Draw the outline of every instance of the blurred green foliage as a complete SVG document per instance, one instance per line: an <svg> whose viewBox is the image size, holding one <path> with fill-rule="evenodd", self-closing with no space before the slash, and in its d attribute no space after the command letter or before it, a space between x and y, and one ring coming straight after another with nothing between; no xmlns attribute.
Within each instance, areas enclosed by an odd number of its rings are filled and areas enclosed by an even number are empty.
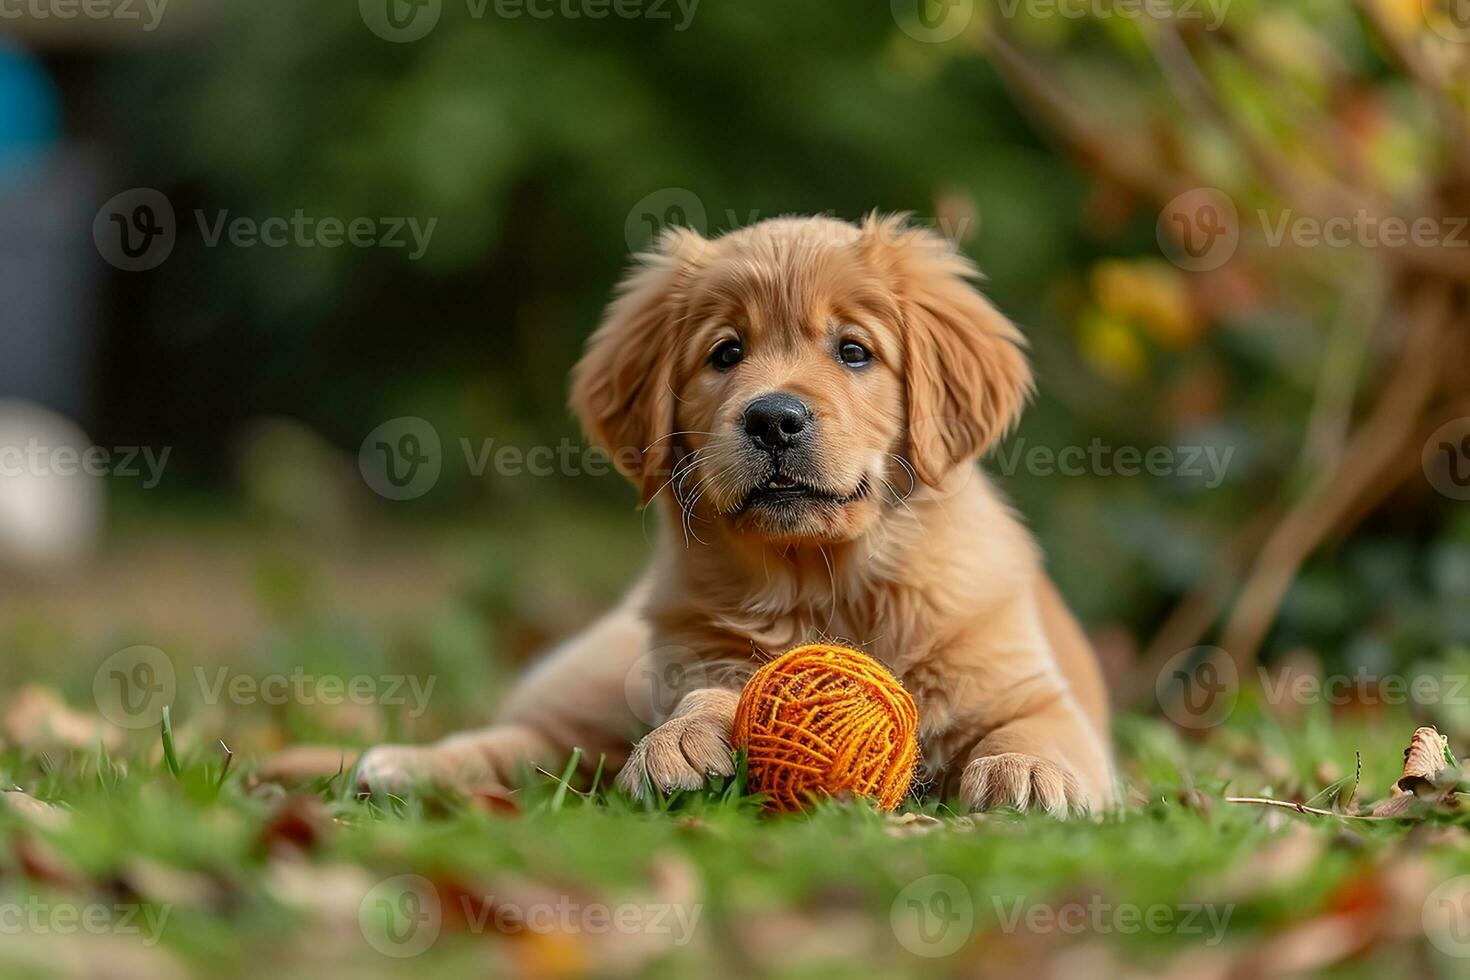
<svg viewBox="0 0 1470 980"><path fill-rule="evenodd" d="M459 440L528 446L577 437L564 407L565 376L627 259L654 222L683 214L708 234L781 213L910 210L958 235L990 278L989 291L1031 336L1041 395L1010 447L1207 447L1230 456L1218 482L1183 476L1060 475L1011 464L999 479L1037 529L1064 589L1091 623L1117 623L1143 637L1197 580L1230 533L1292 480L1332 322L1350 302L1303 277L1291 301L1201 305L1196 285L1160 258L1153 209L1077 172L1011 99L969 33L943 44L917 40L884 5L751 0L701 4L685 30L675 7L669 19L474 17L465 3L445 3L439 25L422 40L397 45L372 34L353 4L303 4L265 13L250 3L221 3L215 24L187 43L117 56L98 74L95 99L107 104L120 184L162 187L180 213L180 245L162 270L125 284L116 305L105 397L116 432L174 444L205 486L225 482L238 427L259 415L294 416L349 453L377 423L401 414L430 418L445 439L446 474L434 494L395 515L453 515L468 507L505 517L570 496L609 501L609 520L625 520L633 496L614 479L475 478L462 463ZM1420 496L1311 568L1286 606L1273 646L1311 645L1329 658L1371 645L1393 660L1437 651L1470 634L1463 610L1470 525L1446 523L1447 502ZM1136 23L1122 17L1094 22L1051 16L1017 22L1021 37L1058 57L1064 79L1123 117L1164 120L1180 111L1161 94ZM1305 2L1276 5L1241 2L1229 14L1314 97L1327 91L1325 63L1368 84L1384 70L1346 5ZM430 248L419 262L397 249L204 248L192 210L262 218L283 215L438 219ZM1401 174L1422 148L1408 128L1388 126L1381 155ZM1236 163L1220 152L1222 176Z"/></svg>

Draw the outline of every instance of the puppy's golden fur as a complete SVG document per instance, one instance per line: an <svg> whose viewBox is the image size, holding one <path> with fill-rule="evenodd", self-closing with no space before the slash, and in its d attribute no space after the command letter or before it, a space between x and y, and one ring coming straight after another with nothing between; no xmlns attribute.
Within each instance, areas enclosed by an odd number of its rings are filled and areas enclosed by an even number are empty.
<svg viewBox="0 0 1470 980"><path fill-rule="evenodd" d="M670 231L629 275L573 374L572 403L591 439L609 451L662 521L653 563L617 609L551 654L512 691L495 726L425 747L379 747L363 758L358 775L366 784L396 784L415 779L507 781L526 762L555 766L575 746L622 766L619 783L630 791L698 787L707 775L730 772L729 731L739 688L758 663L796 644L835 637L860 647L890 667L917 699L929 784L977 809L1006 805L1060 812L1108 806L1113 798L1105 692L1088 642L1044 574L1032 539L974 464L1013 425L1032 387L1020 333L972 287L976 269L938 236L894 218L874 217L856 225L825 218L772 219L709 241L690 231ZM798 452L767 452L748 430L752 402L773 392L794 397L808 408ZM657 726L633 746L640 720Z"/></svg>

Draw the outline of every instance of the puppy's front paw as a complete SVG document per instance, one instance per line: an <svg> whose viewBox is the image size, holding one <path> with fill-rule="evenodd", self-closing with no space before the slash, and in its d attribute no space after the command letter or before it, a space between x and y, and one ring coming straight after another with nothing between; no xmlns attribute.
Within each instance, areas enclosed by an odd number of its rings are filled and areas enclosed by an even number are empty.
<svg viewBox="0 0 1470 980"><path fill-rule="evenodd" d="M692 790L700 788L708 776L733 776L735 771L729 739L730 727L728 722L706 715L695 714L669 720L648 734L635 747L617 779L618 786L635 797L641 797L647 784L669 793L677 789Z"/></svg>
<svg viewBox="0 0 1470 980"><path fill-rule="evenodd" d="M429 756L430 749L424 746L380 745L368 750L359 759L354 773L358 791L401 794L433 778L432 761Z"/></svg>
<svg viewBox="0 0 1470 980"><path fill-rule="evenodd" d="M960 790L962 798L972 810L979 811L1008 806L1023 810L1030 808L1044 810L1059 817L1088 810L1088 801L1076 777L1060 765L1038 757L1016 752L974 758L963 771Z"/></svg>

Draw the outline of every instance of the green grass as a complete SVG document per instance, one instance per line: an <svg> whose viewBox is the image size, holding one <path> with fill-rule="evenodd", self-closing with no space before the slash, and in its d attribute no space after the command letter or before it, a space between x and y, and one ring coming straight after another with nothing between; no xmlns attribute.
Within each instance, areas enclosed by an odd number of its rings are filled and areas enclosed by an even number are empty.
<svg viewBox="0 0 1470 980"><path fill-rule="evenodd" d="M1359 978L1464 977L1470 964L1427 940L1422 916L1436 884L1470 871L1464 818L1446 809L1412 822L1320 817L1225 802L1226 795L1266 796L1343 809L1386 797L1417 721L1401 708L1333 715L1325 707L1278 718L1247 690L1228 723L1204 733L1185 733L1156 718L1125 714L1114 723L1125 799L1117 811L1071 822L1005 812L973 817L931 800L911 803L895 818L858 802L828 803L809 815L769 817L746 791L744 772L699 791L637 803L613 791L606 766L529 773L511 799L430 792L359 800L347 768L290 790L258 780L259 764L282 745L313 740L353 747L386 738L427 739L481 719L511 670L485 651L504 650L524 578L488 568L463 595L381 627L275 590L266 628L223 657L184 636L162 639L180 680L168 723L133 732L118 744L62 748L4 718L9 746L0 751L0 780L56 807L48 818L0 806L0 976L250 977L525 975L782 976L1227 976L1291 968ZM300 669L322 676L407 672L438 679L430 710L416 718L406 705L206 704L195 678L220 666L250 678ZM121 623L100 639L22 617L0 628L6 690L42 680L84 716L92 713L92 672L108 653L144 639ZM1462 755L1465 732L1440 718Z"/></svg>
<svg viewBox="0 0 1470 980"><path fill-rule="evenodd" d="M1188 743L1157 721L1129 717L1119 723L1130 803L1114 814L1064 822L1010 813L971 818L931 801L905 809L937 819L901 822L859 803L831 803L806 816L769 818L736 781L642 805L564 773L532 776L514 798L518 814L506 815L482 801L430 793L359 801L344 772L292 793L254 782L248 764L228 767L221 750L185 752L175 773L165 751L149 751L141 738L128 752L35 756L11 751L0 764L7 778L66 812L57 822L7 815L0 903L23 909L103 906L115 912L99 935L33 928L27 942L0 944L0 964L22 976L64 947L107 963L116 942L142 949L148 963L208 969L214 976L307 975L324 964L354 975L599 971L660 975L822 975L833 969L893 975L981 973L1000 961L1022 969L1082 960L1160 973L1195 962L1247 961L1263 944L1301 934L1311 947L1311 924L1364 903L1409 927L1367 937L1366 949L1340 949L1322 939L1316 953L1341 976L1455 976L1464 963L1434 951L1416 931L1426 883L1470 871L1462 830L1452 814L1427 825L1304 816L1221 802L1227 791L1307 797L1330 808L1333 793L1308 793L1314 768L1335 759L1351 777L1353 751L1364 751L1364 791L1379 796L1396 773L1400 724L1337 728L1320 719L1288 732L1261 718ZM535 933L518 927L514 910L543 908L581 916L603 906L627 914L639 933L598 932L595 919L561 919ZM400 958L378 952L388 935L412 936L438 922L438 936L421 954ZM438 902L437 919L407 918Z"/></svg>

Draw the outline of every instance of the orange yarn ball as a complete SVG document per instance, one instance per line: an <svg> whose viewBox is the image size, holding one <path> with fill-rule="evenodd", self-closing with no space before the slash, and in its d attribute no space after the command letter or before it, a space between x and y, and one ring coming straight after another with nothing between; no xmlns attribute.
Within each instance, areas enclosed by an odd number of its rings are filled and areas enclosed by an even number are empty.
<svg viewBox="0 0 1470 980"><path fill-rule="evenodd" d="M801 810L813 797L847 792L875 799L883 811L896 808L910 787L918 757L916 704L894 676L870 656L845 647L818 644L795 648L759 668L743 690L732 730L734 746L747 749L748 788L770 795L770 807L781 810Z"/></svg>

